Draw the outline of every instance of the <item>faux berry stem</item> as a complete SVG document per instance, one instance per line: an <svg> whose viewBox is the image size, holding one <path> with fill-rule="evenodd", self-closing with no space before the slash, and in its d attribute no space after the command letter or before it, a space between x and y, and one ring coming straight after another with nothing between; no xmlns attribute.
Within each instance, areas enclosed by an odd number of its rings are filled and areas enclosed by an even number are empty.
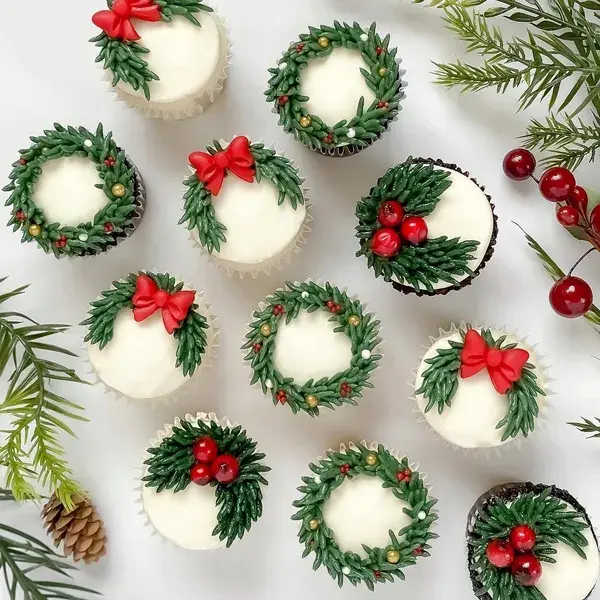
<svg viewBox="0 0 600 600"><path fill-rule="evenodd" d="M594 246L585 252L574 264L571 268L568 273L568 276L571 276L576 267L591 253L598 250L599 249Z"/></svg>

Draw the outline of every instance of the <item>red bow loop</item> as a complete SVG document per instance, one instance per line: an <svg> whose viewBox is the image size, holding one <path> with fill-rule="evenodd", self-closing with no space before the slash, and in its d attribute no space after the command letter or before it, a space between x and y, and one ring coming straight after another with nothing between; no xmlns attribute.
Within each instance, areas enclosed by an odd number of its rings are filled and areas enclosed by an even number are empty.
<svg viewBox="0 0 600 600"><path fill-rule="evenodd" d="M227 170L248 183L254 182L255 173L254 169L255 161L250 149L250 141L244 136L238 136L231 142L226 150L218 152L213 155L205 152L195 152L189 155L189 162L196 171L198 179L204 183L206 188L212 195L217 196L221 190Z"/></svg>
<svg viewBox="0 0 600 600"><path fill-rule="evenodd" d="M142 322L161 308L163 323L168 333L172 334L174 330L180 328L194 302L196 291L184 290L171 294L159 289L157 285L151 278L144 274L140 274L136 281L136 291L132 299L134 318L136 322Z"/></svg>
<svg viewBox="0 0 600 600"><path fill-rule="evenodd" d="M503 350L496 348L489 348L480 333L473 329L469 329L465 336L464 345L460 357L461 363L460 372L461 378L470 378L486 368L496 391L501 394L506 394L513 384L521 378L522 371L530 356L526 350L516 348Z"/></svg>
<svg viewBox="0 0 600 600"><path fill-rule="evenodd" d="M154 0L115 0L110 10L102 10L93 15L92 22L106 33L110 38L119 39L125 41L138 41L140 37L131 21L132 17L143 21L156 22L161 20L161 15L160 8L152 2Z"/></svg>

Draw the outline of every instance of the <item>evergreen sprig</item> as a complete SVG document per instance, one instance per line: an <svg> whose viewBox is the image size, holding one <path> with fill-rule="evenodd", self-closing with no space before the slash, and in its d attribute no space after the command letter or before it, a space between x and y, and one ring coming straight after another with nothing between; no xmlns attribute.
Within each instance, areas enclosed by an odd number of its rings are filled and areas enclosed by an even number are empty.
<svg viewBox="0 0 600 600"><path fill-rule="evenodd" d="M160 7L162 20L167 22L171 22L174 16L183 16L199 28L201 25L195 15L201 12L213 12L212 8L204 4L202 0L154 0L154 4Z"/></svg>
<svg viewBox="0 0 600 600"><path fill-rule="evenodd" d="M600 438L600 418L596 417L596 423L591 420L582 417L582 422L569 422L568 424L573 426L577 428L580 432L591 434L587 437L594 438Z"/></svg>
<svg viewBox="0 0 600 600"><path fill-rule="evenodd" d="M148 470L142 480L147 487L155 487L158 494L164 490L172 489L174 493L182 491L191 483L190 470L196 461L192 451L193 445L199 438L209 436L217 443L220 454L232 454L239 462L239 474L236 480L229 484L221 484L213 480L210 485L215 487L215 504L220 507L217 518L217 524L212 534L221 540L225 540L228 547L250 529L252 523L258 520L262 514L262 496L261 486L269 484L262 474L270 471L270 467L263 464L264 454L256 452L257 443L252 440L241 427L225 427L214 421L206 422L202 420L190 421L183 419L172 431L170 436L162 440L159 446L146 450L151 457L145 461Z"/></svg>
<svg viewBox="0 0 600 600"><path fill-rule="evenodd" d="M7 387L5 398L0 404L0 415L7 415L11 424L5 432L4 442L0 447L0 463L6 470L6 485L17 500L36 499L40 496L31 482L34 478L43 486L55 492L66 507L73 507L71 496L76 493L83 493L66 461L59 437L60 432L75 436L67 420L86 421L82 414L82 407L50 389L51 384L64 381L85 384L73 370L57 362L61 356L76 357L74 353L64 348L47 342L47 338L67 331L69 326L54 324L40 324L20 312L5 310L0 313L0 377L5 376ZM0 306L24 293L28 286L23 286L0 295Z"/></svg>

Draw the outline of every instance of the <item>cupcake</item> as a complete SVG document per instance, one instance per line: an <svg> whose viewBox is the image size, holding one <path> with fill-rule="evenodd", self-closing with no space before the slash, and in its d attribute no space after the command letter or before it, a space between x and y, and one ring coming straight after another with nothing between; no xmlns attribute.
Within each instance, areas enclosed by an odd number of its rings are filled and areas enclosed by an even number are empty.
<svg viewBox="0 0 600 600"><path fill-rule="evenodd" d="M584 600L589 597L596 584L600 570L600 562L597 540L589 518L584 509L569 493L556 487L530 483L516 483L497 486L479 498L469 515L467 527L468 565L475 596L484 600Z"/></svg>
<svg viewBox="0 0 600 600"><path fill-rule="evenodd" d="M497 221L490 198L470 175L455 166L430 159L410 158L405 162L388 170L366 197L359 201L356 210L358 221L356 237L360 240L360 250L356 256L366 256L368 266L374 270L376 278L381 276L398 291L420 295L444 294L470 284L491 257L497 234Z"/></svg>
<svg viewBox="0 0 600 600"><path fill-rule="evenodd" d="M355 298L328 283L321 285L311 281L301 283L286 282L285 287L268 296L253 315L255 320L250 324L243 349L247 351L245 358L252 370L251 385L258 384L263 393L271 397L274 404L287 405L294 414L303 411L312 416L318 416L321 408L333 409L344 404L357 404L365 387L373 388L370 378L380 359L379 321Z"/></svg>
<svg viewBox="0 0 600 600"><path fill-rule="evenodd" d="M167 399L180 392L200 370L212 355L215 344L216 332L209 305L204 302L202 295L170 275L139 271L113 283L111 288L90 304L89 318L81 324L88 328L84 341L88 343L89 361L98 379L110 390L131 399Z"/></svg>
<svg viewBox="0 0 600 600"><path fill-rule="evenodd" d="M77 129L56 124L52 130L46 130L42 136L31 137L32 146L20 151L20 158L14 163L9 184L2 189L11 194L5 204L12 210L8 225L21 232L23 242L34 242L47 253L52 253L56 258L96 255L111 249L134 232L144 213L146 200L143 182L138 170L125 153L112 139L112 133L105 134L101 123L93 133L82 127Z"/></svg>
<svg viewBox="0 0 600 600"><path fill-rule="evenodd" d="M174 424L165 426L165 430L159 432L147 450L144 463L141 492L143 508L149 524L163 537L178 546L190 550L208 550L226 546L241 538L262 515L263 486L268 484L262 474L271 470L263 461L265 455L256 451L256 444L240 426L233 425L226 419L218 419L215 414L198 413L195 417L189 414L183 419L176 418Z"/></svg>
<svg viewBox="0 0 600 600"><path fill-rule="evenodd" d="M107 0L109 8L93 14L92 21L102 32L90 40L100 49L96 62L101 63L111 88L128 106L138 109L144 116L165 119L183 119L204 112L222 91L229 59L229 44L224 24L202 0Z"/></svg>
<svg viewBox="0 0 600 600"><path fill-rule="evenodd" d="M269 70L271 76L266 94L268 102L274 103L274 111L280 115L279 123L285 130L311 149L328 156L339 157L352 155L379 139L397 117L404 95L403 71L398 68L397 48L389 48L389 35L382 39L377 32L375 23L366 31L358 25L335 22L332 26L311 27L309 33L300 35L300 40L292 43L279 61L277 67Z"/></svg>
<svg viewBox="0 0 600 600"><path fill-rule="evenodd" d="M416 403L427 423L435 432L449 443L464 449L481 449L498 448L512 441L519 441L531 435L539 426L540 414L545 405L546 395L547 370L530 345L513 333L495 327L485 328L462 324L458 327L451 325L449 331L440 330L438 339L431 338L431 344L422 358L416 373L415 390Z"/></svg>
<svg viewBox="0 0 600 600"><path fill-rule="evenodd" d="M228 144L215 141L205 152L194 152L189 157L192 173L185 182L184 213L180 221L190 230L192 239L217 265L225 268L229 273L238 272L242 278L247 272L255 276L260 271L268 272L284 260L289 261L293 253L298 252L308 230L309 215L304 180L290 160L259 143L251 143L245 136L238 136Z"/></svg>
<svg viewBox="0 0 600 600"><path fill-rule="evenodd" d="M341 587L346 580L353 585L364 583L371 590L378 584L405 578L404 569L417 563L418 558L429 556L430 541L438 536L430 530L438 517L433 507L438 501L431 498L423 476L406 457L402 458L382 445L367 445L364 441L357 445L341 446L339 451L331 450L315 464L310 464L311 476L301 478L304 484L298 488L303 497L292 504L299 510L292 518L300 522L299 541L304 547L303 557L314 554L313 570L323 566Z"/></svg>

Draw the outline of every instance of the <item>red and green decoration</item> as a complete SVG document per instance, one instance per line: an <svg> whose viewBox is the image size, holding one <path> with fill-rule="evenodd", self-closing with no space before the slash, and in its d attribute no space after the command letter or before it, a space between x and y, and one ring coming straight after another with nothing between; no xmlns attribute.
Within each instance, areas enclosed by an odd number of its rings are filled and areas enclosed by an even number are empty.
<svg viewBox="0 0 600 600"><path fill-rule="evenodd" d="M439 536L430 530L438 517L434 507L438 501L430 497L421 475L411 468L406 457L399 459L381 445L373 450L363 443L356 445L352 444L338 452L331 451L316 464L310 464L311 476L302 477L303 485L298 488L303 497L292 504L299 510L291 519L301 522L299 541L305 547L303 557L314 555L313 570L324 566L341 588L345 580L355 586L362 582L372 591L376 584L392 582L396 579L405 580L404 568L415 564L419 558L429 556L430 542ZM345 480L353 477L379 477L384 488L390 488L397 499L409 505L402 510L412 521L408 526L397 532L389 530L389 543L383 548L363 546L366 557L350 551L343 551L335 541L335 532L329 528L323 516L323 508L334 490L343 485Z"/></svg>
<svg viewBox="0 0 600 600"><path fill-rule="evenodd" d="M27 149L21 150L19 159L13 165L9 183L2 190L11 194L5 204L11 208L11 217L7 224L22 233L22 241L35 242L43 250L59 258L63 256L81 256L97 254L112 247L134 227L134 221L141 217L143 197L140 177L135 167L113 140L112 133L105 134L101 123L93 133L82 127L76 128L55 123L53 129L44 131L44 135L31 137L32 145ZM34 198L35 188L45 163L53 160L71 157L85 157L95 164L98 174L98 188L103 190L107 199L106 204L94 217L92 221L74 226L64 226L56 222L48 222L42 209L35 205Z"/></svg>
<svg viewBox="0 0 600 600"><path fill-rule="evenodd" d="M107 0L108 9L95 13L92 18L93 23L103 31L89 41L101 49L95 62L102 62L104 68L113 74L112 87L116 86L121 81L130 84L134 90L142 90L147 100L151 99L149 83L160 78L151 71L144 56L151 51L139 43L141 38L136 30L132 19L150 22L171 22L174 16L182 16L197 26L202 26L195 15L203 11L212 12L211 8L205 5L202 0Z"/></svg>
<svg viewBox="0 0 600 600"><path fill-rule="evenodd" d="M184 284L168 274L156 274L148 272L131 273L127 278L113 282L111 289L102 292L101 299L91 302L90 317L81 323L89 329L84 341L93 344L98 344L101 350L112 341L114 330L114 322L119 311L125 309L133 310L135 322L142 322L160 310L165 329L169 335L174 335L178 342L176 357L176 367L181 367L185 376L191 376L202 362L206 350L207 340L206 330L210 327L206 318L198 311L199 305L195 303L196 292L191 290L183 290Z"/></svg>
<svg viewBox="0 0 600 600"><path fill-rule="evenodd" d="M222 426L214 420L196 420L182 419L173 429L170 436L162 440L160 444L147 450L150 457L144 462L148 469L142 480L147 487L156 488L157 494L167 489L177 493L183 491L191 483L202 486L210 485L215 488L215 502L219 509L216 526L212 534L225 541L228 548L236 539L241 538L262 515L263 486L269 484L262 474L271 470L263 462L265 455L256 451L257 443L247 436L240 426Z"/></svg>
<svg viewBox="0 0 600 600"><path fill-rule="evenodd" d="M371 314L365 312L360 302L349 298L346 293L327 283L322 286L312 282L297 283L287 282L284 289L278 290L266 298L265 306L252 314L255 320L250 324L243 349L248 351L244 359L249 362L253 372L251 385L260 384L264 394L271 395L274 405L287 405L295 414L302 410L312 416L318 416L321 408L333 409L344 404L357 405L364 388L374 387L370 382L371 372L377 368L381 356L376 350L381 341L379 337L379 321ZM273 357L277 341L277 332L282 321L288 323L297 318L301 310L311 312L322 310L331 314L330 320L335 326L334 331L351 339L353 356L350 367L339 373L317 380L311 379L303 385L299 385L291 378L283 376L276 368Z"/></svg>
<svg viewBox="0 0 600 600"><path fill-rule="evenodd" d="M251 143L246 136L238 136L232 140L228 146L224 148L221 143L215 140L212 146L208 146L206 152L195 152L189 155L189 163L195 171L184 183L186 190L184 197L184 213L178 224L185 224L189 230L196 229L201 245L210 253L219 252L222 244L226 243L226 227L217 220L213 203L219 201L218 196L226 182L226 178L231 176L239 178L249 183L255 182L260 183L263 179L270 180L278 190L278 205L288 201L294 210L305 202L302 186L303 181L290 160L278 154L261 143Z"/></svg>
<svg viewBox="0 0 600 600"><path fill-rule="evenodd" d="M439 167L453 168L459 172L458 168L428 159L410 159L406 162L388 170L369 194L358 202L355 212L359 222L356 228L360 246L357 256L366 256L368 266L374 270L376 277L382 277L400 291L431 295L436 294L433 285L440 281L446 282L450 286L460 286L456 278L466 275L470 278L475 276L469 265L480 242L444 236L429 239L425 217L434 211L444 192L452 185L449 173ZM494 224L494 236L498 227Z"/></svg>
<svg viewBox="0 0 600 600"><path fill-rule="evenodd" d="M356 23L350 25L336 21L333 26L309 27L309 33L300 35L300 40L290 46L278 63L277 68L268 69L271 76L268 89L265 93L268 102L272 102L280 118L279 124L303 143L314 148L328 150L346 146L367 147L383 133L398 114L404 94L400 68L396 59L397 48L389 48L389 35L382 39L376 31L374 22L367 32ZM370 106L365 106L364 97L359 100L356 114L353 118L335 123L324 123L318 116L308 112L304 104L310 99L303 94L300 85L300 71L305 68L310 60L326 57L336 48L341 47L360 51L366 67L361 70L367 84L374 92L376 99Z"/></svg>
<svg viewBox="0 0 600 600"><path fill-rule="evenodd" d="M536 586L542 575L544 563L556 563L554 546L559 543L567 545L585 560L588 541L582 533L590 527L585 511L573 510L565 501L566 493L556 488L530 484L522 484L511 488L500 496L493 496L477 512L468 534L469 556L469 566L474 589L488 593L481 597L505 600L544 600L545 596ZM577 505L571 497L568 504Z"/></svg>
<svg viewBox="0 0 600 600"><path fill-rule="evenodd" d="M497 425L497 429L505 428L502 441L522 435L526 438L535 428L535 422L539 414L539 397L546 395L539 385L534 365L528 362L531 354L514 343L506 343L506 334L496 339L489 329L477 330L467 326L466 330L460 330L461 342L449 340L449 347L438 349L435 356L424 361L430 366L423 372L423 383L415 393L424 397L427 401L424 413L436 408L440 414L452 407L452 401L458 389L460 379L467 379L483 371L488 373L491 384L498 393L506 396L508 405L506 414Z"/></svg>

